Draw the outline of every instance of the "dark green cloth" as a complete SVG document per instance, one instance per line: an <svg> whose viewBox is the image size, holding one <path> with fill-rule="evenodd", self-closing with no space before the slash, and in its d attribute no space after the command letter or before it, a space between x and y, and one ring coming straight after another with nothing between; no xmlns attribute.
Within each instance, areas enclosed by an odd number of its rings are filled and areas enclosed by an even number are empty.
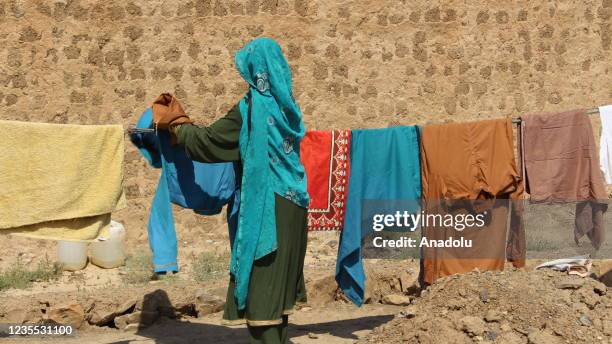
<svg viewBox="0 0 612 344"><path fill-rule="evenodd" d="M306 220L307 210L276 194L275 200L277 240L278 250L256 261L255 261L251 275L246 309L239 312L233 296L235 285L232 277L230 280L223 318L228 323L237 323L247 321L252 343L287 343L286 325L287 327L286 315L290 314L296 302L306 302L306 294L303 275L303 270L307 241ZM187 153L193 160L204 162L217 162L240 161L239 142L239 134L242 121L237 105L224 116L209 126L182 125L175 131L178 143L184 146Z"/></svg>
<svg viewBox="0 0 612 344"><path fill-rule="evenodd" d="M288 316L286 315L282 317L282 324L275 326L248 326L250 337L250 343L253 344L284 343L288 343L288 333L287 329L288 325Z"/></svg>
<svg viewBox="0 0 612 344"><path fill-rule="evenodd" d="M290 201L276 194L275 201L275 208L277 223L277 239L278 247L275 252L255 261L250 282L246 310L239 311L236 303L232 297L235 285L233 279L230 282L223 319L231 322L245 318L249 325L256 326L279 325L282 321L282 316L292 313L295 303L305 301L305 290L303 276L303 269L307 238L306 223L306 209L298 207Z"/></svg>
<svg viewBox="0 0 612 344"><path fill-rule="evenodd" d="M219 119L209 126L181 125L176 131L177 140L178 144L183 145L187 154L191 159L202 162L217 162L240 161L240 156L239 143L238 143L242 120L238 105L236 105L223 117Z"/></svg>

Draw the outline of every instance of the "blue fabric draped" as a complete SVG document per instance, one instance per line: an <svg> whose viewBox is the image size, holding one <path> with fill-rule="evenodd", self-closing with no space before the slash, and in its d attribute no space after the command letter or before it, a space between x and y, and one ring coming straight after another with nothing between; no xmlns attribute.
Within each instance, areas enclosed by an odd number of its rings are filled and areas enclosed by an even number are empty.
<svg viewBox="0 0 612 344"><path fill-rule="evenodd" d="M372 227L362 226L362 205L364 200L409 201L416 205L421 195L421 187L419 141L418 129L415 125L380 129L351 130L350 172L346 210L344 227L341 234L336 269L336 281L347 297L356 305L361 306L364 301L366 276L363 268L361 247L364 236L370 233Z"/></svg>
<svg viewBox="0 0 612 344"><path fill-rule="evenodd" d="M305 130L302 120L302 112L292 96L291 71L279 45L273 40L268 38L259 38L250 42L235 54L236 67L242 77L249 85L249 91L239 104L243 123L240 134L240 152L243 165L241 208L230 269L236 281L235 298L239 309L245 309L251 272L254 261L275 251L277 247L275 208L275 193L290 200L299 206L308 207L309 200L306 188L305 170L300 160L300 142L304 135Z"/></svg>
<svg viewBox="0 0 612 344"><path fill-rule="evenodd" d="M173 271L178 271L177 254L177 242L171 203L190 209L201 215L212 215L220 213L224 205L228 204L228 220L231 243L236 231L240 196L237 187L237 171L233 163L202 163L191 160L182 148L170 145L170 134L166 131L161 131L154 133L132 133L129 137L152 167L162 169L157 189L154 196L148 226L148 236L150 247L153 253L154 272ZM152 128L152 112L150 108L142 114L137 123L136 128Z"/></svg>

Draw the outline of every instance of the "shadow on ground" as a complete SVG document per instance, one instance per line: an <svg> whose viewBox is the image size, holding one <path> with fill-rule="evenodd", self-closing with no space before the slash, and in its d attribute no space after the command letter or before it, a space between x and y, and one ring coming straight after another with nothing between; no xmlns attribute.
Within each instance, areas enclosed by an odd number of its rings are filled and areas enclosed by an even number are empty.
<svg viewBox="0 0 612 344"><path fill-rule="evenodd" d="M190 343L249 343L248 331L245 326L235 327L230 327L219 325L174 320L167 317L162 317L154 325L146 326L141 322L135 335L149 339L159 344ZM379 315L326 322L296 325L289 323L289 338L301 337L312 333L316 335L330 335L340 339L357 340L356 331L370 330L393 319L393 315ZM144 296L142 308L145 312L156 312L160 314L167 314L174 308L165 291L157 290ZM112 342L116 344L126 344L134 342L134 338Z"/></svg>
<svg viewBox="0 0 612 344"><path fill-rule="evenodd" d="M136 335L148 338L158 343L166 344L185 343L249 343L248 338L248 330L244 327L234 328L211 324L191 323L172 320L166 320L149 327L138 331ZM374 329L376 327L393 319L393 315L382 315L335 321L300 325L290 324L289 331L290 338L305 336L311 333L321 335L325 334L344 339L355 340L359 339L353 333L357 331ZM113 342L115 344L124 344L133 343L133 340L126 340Z"/></svg>

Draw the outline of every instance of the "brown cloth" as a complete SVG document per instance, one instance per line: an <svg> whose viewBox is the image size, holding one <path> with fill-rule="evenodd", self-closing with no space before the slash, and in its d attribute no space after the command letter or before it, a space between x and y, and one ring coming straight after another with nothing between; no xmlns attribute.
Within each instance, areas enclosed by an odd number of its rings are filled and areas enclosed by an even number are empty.
<svg viewBox="0 0 612 344"><path fill-rule="evenodd" d="M168 93L163 93L155 100L152 106L153 116L153 121L158 129L166 129L173 125L192 123L194 122L187 116L180 103L174 96Z"/></svg>
<svg viewBox="0 0 612 344"><path fill-rule="evenodd" d="M430 284L440 277L475 270L500 270L504 268L506 259L512 260L515 266L520 267L524 265L525 237L521 213L524 188L516 166L513 147L512 124L509 118L468 123L433 125L424 127L422 132L421 155L422 190L425 212L429 214L475 214L487 212L486 226L482 229L470 228L459 232L452 228L429 226L423 226L423 236L429 239L442 240L461 237L473 240L473 248L422 247L422 257L421 281ZM510 233L507 226L509 207L513 207L510 218Z"/></svg>
<svg viewBox="0 0 612 344"><path fill-rule="evenodd" d="M574 237L577 243L582 236L587 235L597 250L604 240L603 214L607 208L607 196L604 184L604 178L599 166L599 158L595 143L592 126L585 109L553 114L527 115L522 117L521 131L523 170L526 183L526 189L532 203L554 203L577 202Z"/></svg>

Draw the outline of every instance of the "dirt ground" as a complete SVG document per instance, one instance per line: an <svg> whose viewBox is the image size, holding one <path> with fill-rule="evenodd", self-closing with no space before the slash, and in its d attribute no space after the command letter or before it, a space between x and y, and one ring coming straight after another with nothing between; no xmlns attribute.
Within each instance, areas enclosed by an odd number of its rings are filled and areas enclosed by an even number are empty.
<svg viewBox="0 0 612 344"><path fill-rule="evenodd" d="M248 333L245 326L229 327L220 325L219 314L209 317L184 321L171 320L166 318L158 321L155 325L145 329L128 332L106 328L99 328L83 331L77 335L70 337L44 339L39 342L62 343L188 343L192 342L205 343L248 343ZM291 319L290 337L293 343L328 343L332 344L353 343L367 334L375 327L391 320L398 311L398 306L378 305L368 305L361 308L356 308L350 305L337 305L326 309L313 309L297 312ZM40 341L29 339L14 339L6 343L35 343Z"/></svg>
<svg viewBox="0 0 612 344"><path fill-rule="evenodd" d="M349 303L337 290L333 279L338 233L311 233L305 271L309 296L308 304L296 310L290 318L290 335L292 343L475 343L612 343L612 294L609 290L611 280L610 273L602 277L611 267L610 261L595 261L592 277L579 278L552 271L533 271L534 261L521 271L509 268L502 272L473 273L445 278L421 293L417 290L418 260L367 260L366 265L368 278L366 304L359 308ZM184 270L173 278L129 285L124 279L125 269L101 269L90 264L80 272L64 272L56 282L38 283L27 289L10 289L0 293L0 323L12 322L16 314L34 321L49 315L49 310L64 305L80 305L85 319L75 335L67 337L3 338L6 343L191 343L247 343L248 336L245 326L227 327L221 324L221 311L197 317L189 307L201 293L217 299L224 299L227 276L223 274L204 282L196 282L188 259L197 249L222 252L223 238L217 244L204 241L202 245L180 252ZM137 302L128 313L147 310L147 300L160 293L173 311L172 316L163 315L156 318L152 324L139 324L123 329L115 328L112 321L103 326L89 324L95 312ZM55 247L51 244L12 237L2 243L4 268L18 260L34 262L46 255L53 260ZM147 249L140 245L129 250ZM597 280L599 276L608 286Z"/></svg>
<svg viewBox="0 0 612 344"><path fill-rule="evenodd" d="M147 297L162 291L169 304L176 309L192 304L198 292L224 300L228 277L223 273L204 282L197 282L194 277L191 257L199 251L207 251L224 256L226 244L221 233L217 233L217 241L206 239L197 247L186 248L181 246L180 257L182 271L169 279L151 281L144 284L130 284L125 281L126 268L112 269L102 269L90 264L85 269L75 272L63 272L59 279L51 282L36 282L28 289L10 289L0 292L0 323L15 323L15 319L30 322L40 321L50 309L64 305L79 305L84 311L85 318L99 310L111 309L134 300L143 300L145 309ZM369 303L360 308L349 303L339 293L333 279L338 233L314 233L310 235L305 274L310 301L291 316L291 338L294 343L352 343L368 334L374 328L391 320L403 307L380 303L385 294L402 292L396 277L403 271L409 270L411 283L417 280L418 262L370 261L367 265L371 268L368 292ZM195 341L209 343L245 343L249 337L245 326L229 327L221 325L221 311L198 317L191 310L174 317L161 317L148 327L138 326L125 330L114 328L112 321L104 326L94 326L85 321L72 337L54 337L4 338L1 342L32 343L41 342L122 343L139 342L150 343L185 343ZM54 243L10 237L0 244L5 253L0 261L2 269L6 269L17 261L31 265L44 258L55 260L56 250ZM130 253L147 251L146 243L127 247ZM128 240L136 241L133 233L128 236ZM184 236L183 244L189 239Z"/></svg>

